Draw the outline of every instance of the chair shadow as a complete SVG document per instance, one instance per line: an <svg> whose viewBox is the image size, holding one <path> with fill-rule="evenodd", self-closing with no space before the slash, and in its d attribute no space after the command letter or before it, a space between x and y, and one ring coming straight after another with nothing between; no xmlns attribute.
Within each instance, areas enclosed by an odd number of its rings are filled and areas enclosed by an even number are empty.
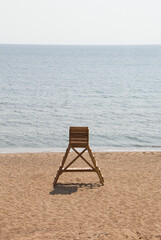
<svg viewBox="0 0 161 240"><path fill-rule="evenodd" d="M79 188L84 188L91 189L102 186L100 183L92 183L94 184L90 183L70 183L64 184L58 183L51 192L48 193L52 195L63 194L71 194L77 192Z"/></svg>

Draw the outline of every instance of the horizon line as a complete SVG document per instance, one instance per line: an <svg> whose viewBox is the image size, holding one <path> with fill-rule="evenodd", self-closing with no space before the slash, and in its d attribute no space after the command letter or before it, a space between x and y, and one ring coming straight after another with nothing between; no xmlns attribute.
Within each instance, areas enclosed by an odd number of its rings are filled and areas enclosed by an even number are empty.
<svg viewBox="0 0 161 240"><path fill-rule="evenodd" d="M40 43L0 43L0 45L30 45L37 46L35 45L42 46L161 46L161 42L160 44L145 44L147 43L143 44L56 44Z"/></svg>

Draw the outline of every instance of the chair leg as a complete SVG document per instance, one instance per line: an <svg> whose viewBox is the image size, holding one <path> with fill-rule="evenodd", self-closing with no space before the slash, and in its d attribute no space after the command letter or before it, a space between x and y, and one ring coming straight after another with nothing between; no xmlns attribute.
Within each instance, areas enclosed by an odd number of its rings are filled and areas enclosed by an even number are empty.
<svg viewBox="0 0 161 240"><path fill-rule="evenodd" d="M59 178L63 171L62 170L64 165L69 153L70 149L69 145L68 148L67 147L66 152L64 156L61 164L58 170L54 180L53 183L53 188L54 188Z"/></svg>
<svg viewBox="0 0 161 240"><path fill-rule="evenodd" d="M54 180L53 183L53 188L54 188L57 182L59 177L62 173L62 167L60 166L58 170Z"/></svg>
<svg viewBox="0 0 161 240"><path fill-rule="evenodd" d="M100 182L103 186L104 184L104 179L99 168L98 169L97 163L94 157L90 148L89 146L87 149L92 161L95 168L97 174L100 180Z"/></svg>

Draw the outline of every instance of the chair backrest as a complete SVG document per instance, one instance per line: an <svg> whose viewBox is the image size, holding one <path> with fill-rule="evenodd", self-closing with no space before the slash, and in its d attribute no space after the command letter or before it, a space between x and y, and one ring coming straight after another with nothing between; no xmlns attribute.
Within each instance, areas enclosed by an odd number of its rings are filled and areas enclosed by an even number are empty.
<svg viewBox="0 0 161 240"><path fill-rule="evenodd" d="M88 127L70 127L69 132L69 143L71 147L75 147L80 148L87 147L89 143L89 132Z"/></svg>

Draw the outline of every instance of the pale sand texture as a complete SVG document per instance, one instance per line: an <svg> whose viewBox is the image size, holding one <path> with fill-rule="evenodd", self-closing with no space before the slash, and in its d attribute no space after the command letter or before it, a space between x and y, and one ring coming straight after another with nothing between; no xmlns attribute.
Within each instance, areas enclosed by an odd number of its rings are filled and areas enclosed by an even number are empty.
<svg viewBox="0 0 161 240"><path fill-rule="evenodd" d="M0 240L38 240L59 239L63 240L74 239L80 239L119 240L130 239L161 240L161 152L122 152L118 153L95 153L95 157L104 177L105 182L105 186L100 186L98 178L95 173L63 173L58 182L67 184L59 184L55 190L53 190L52 183L61 161L63 153L19 154L0 154ZM81 159L77 161L77 167L82 161Z"/></svg>

